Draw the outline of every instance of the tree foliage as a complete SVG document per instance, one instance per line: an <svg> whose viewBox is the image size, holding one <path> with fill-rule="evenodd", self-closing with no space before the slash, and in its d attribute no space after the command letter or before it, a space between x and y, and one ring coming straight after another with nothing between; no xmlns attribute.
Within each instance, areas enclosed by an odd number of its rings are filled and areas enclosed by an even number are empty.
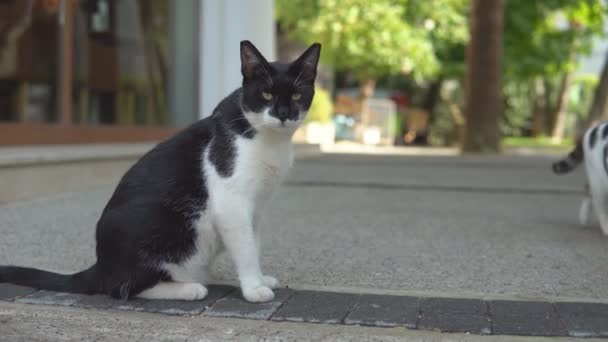
<svg viewBox="0 0 608 342"><path fill-rule="evenodd" d="M557 123L574 122L567 115L569 94L560 94L560 90L577 91L578 83L574 77L566 77L577 68L580 57L590 53L594 39L602 34L606 12L606 8L601 0L546 0L542 1L508 0L505 15L505 82L504 91L507 105L503 123L507 133L518 134L518 132L525 134L529 133L527 123L543 123L539 126L534 124L533 134L545 134L563 132L562 125L556 130ZM545 95L535 93L533 83L543 79ZM564 87L563 79L574 80L573 87ZM538 103L537 96L546 97ZM544 107L534 107L540 102ZM523 89L531 91L518 91Z"/></svg>
<svg viewBox="0 0 608 342"><path fill-rule="evenodd" d="M426 29L425 36L432 44L434 56L438 61L438 75L444 78L460 78L464 74L465 64L465 45L469 38L469 25L468 21L469 7L469 0L430 0L426 1L414 0L407 0L402 3L406 7L405 16L406 22L415 27Z"/></svg>
<svg viewBox="0 0 608 342"><path fill-rule="evenodd" d="M359 80L380 79L408 72L409 82L421 94L411 93L412 98L424 98L427 86L438 80L455 79L462 83L465 72L465 47L469 40L469 0L275 0L277 19L282 29L290 38L307 43L318 41L323 44L323 61L338 70L353 73ZM603 0L506 0L504 18L503 92L505 97L506 111L501 118L503 127L508 133L525 132L534 108L534 83L540 79L547 83L547 111L553 110L557 104L559 81L566 74L577 69L577 60L590 52L594 39L602 34L607 11ZM463 105L460 100L449 105ZM575 81L573 91L577 90Z"/></svg>
<svg viewBox="0 0 608 342"><path fill-rule="evenodd" d="M600 0L545 0L541 1L519 0L510 0L506 2L505 23L505 60L506 76L511 79L524 79L537 76L548 75L553 75L572 70L576 67L576 57L590 52L593 38L601 34L606 11L605 7Z"/></svg>
<svg viewBox="0 0 608 342"><path fill-rule="evenodd" d="M415 25L405 20L408 16L407 9L407 1L371 0L277 0L277 19L290 37L307 43L317 41L323 44L322 59L339 71L347 70L353 72L360 80L376 78L390 73L411 72L414 77L422 78L437 73L439 66L432 42L424 25Z"/></svg>

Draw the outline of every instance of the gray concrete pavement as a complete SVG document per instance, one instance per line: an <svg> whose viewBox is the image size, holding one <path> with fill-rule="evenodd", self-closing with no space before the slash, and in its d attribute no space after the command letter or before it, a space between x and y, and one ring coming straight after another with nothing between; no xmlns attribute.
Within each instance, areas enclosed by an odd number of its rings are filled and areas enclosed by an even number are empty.
<svg viewBox="0 0 608 342"><path fill-rule="evenodd" d="M558 340L567 340L567 338L554 338L503 336L481 336L461 334L442 334L433 332L409 330L405 328L373 328L339 325L305 324L204 317L174 317L143 313L112 311L98 311L73 308L16 304L0 301L0 317L1 337L3 342L94 341L144 341L148 342L171 341L205 342L210 341L374 341L453 342L495 341L524 342ZM597 339L585 339L585 341L594 341Z"/></svg>
<svg viewBox="0 0 608 342"><path fill-rule="evenodd" d="M276 276L286 285L304 288L357 288L366 292L389 291L404 293L412 292L456 296L570 297L591 300L606 300L608 292L608 239L600 235L599 227L581 228L576 224L583 178L580 170L573 175L558 177L550 173L551 158L485 157L454 158L330 156L298 160L288 185L283 188L267 215L263 238L263 265L267 272ZM68 272L84 268L94 261L94 225L112 189L108 187L97 191L62 195L0 206L0 262L39 267ZM216 278L234 280L231 264L223 258L215 269Z"/></svg>

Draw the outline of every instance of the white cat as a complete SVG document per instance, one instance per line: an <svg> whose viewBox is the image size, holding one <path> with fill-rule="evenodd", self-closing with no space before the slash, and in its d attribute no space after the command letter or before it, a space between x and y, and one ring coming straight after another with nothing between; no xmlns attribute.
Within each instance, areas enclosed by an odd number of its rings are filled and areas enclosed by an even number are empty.
<svg viewBox="0 0 608 342"><path fill-rule="evenodd" d="M553 164L553 171L558 174L565 174L575 169L584 160L587 178L586 195L581 204L579 212L579 221L581 225L588 225L593 211L596 215L600 224L602 232L608 236L608 135L608 122L603 122L596 125L588 129L583 136L577 143L576 147L563 159Z"/></svg>

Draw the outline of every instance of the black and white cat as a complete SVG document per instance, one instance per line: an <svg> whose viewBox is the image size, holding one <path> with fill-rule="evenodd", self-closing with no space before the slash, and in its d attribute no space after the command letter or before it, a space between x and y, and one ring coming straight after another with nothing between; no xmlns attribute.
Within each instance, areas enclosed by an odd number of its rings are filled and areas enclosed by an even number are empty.
<svg viewBox="0 0 608 342"><path fill-rule="evenodd" d="M608 122L595 125L587 130L583 136L577 143L575 148L563 159L553 164L553 171L558 174L565 174L575 169L584 160L587 178L586 196L583 200L579 212L579 221L581 225L588 225L590 220L591 212L595 212L600 224L602 232L608 236L608 127Z"/></svg>
<svg viewBox="0 0 608 342"><path fill-rule="evenodd" d="M269 301L275 296L271 289L279 285L276 279L262 273L259 260L259 221L262 210L286 175L293 162L292 135L304 119L313 99L320 44L313 44L296 60L289 64L269 63L250 41L243 41L240 46L243 86L221 101L210 117L203 119L158 145L142 157L123 177L105 208L97 224L96 237L97 262L89 269L70 276L29 268L0 265L0 281L49 290L90 294L103 293L125 300L131 297L154 299L200 300L207 295L206 281L209 266L222 250L227 250L235 265L244 298L251 302Z"/></svg>

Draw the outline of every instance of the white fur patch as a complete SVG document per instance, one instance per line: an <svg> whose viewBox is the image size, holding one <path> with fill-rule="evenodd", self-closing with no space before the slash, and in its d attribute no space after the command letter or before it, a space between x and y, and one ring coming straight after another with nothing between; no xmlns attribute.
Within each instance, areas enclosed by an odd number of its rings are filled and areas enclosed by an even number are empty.
<svg viewBox="0 0 608 342"><path fill-rule="evenodd" d="M179 300L186 300L190 301L195 300L202 300L207 296L208 292L207 288L200 284L196 283L165 282L164 282L161 282L153 287L145 290L138 294L137 297L147 299Z"/></svg>
<svg viewBox="0 0 608 342"><path fill-rule="evenodd" d="M598 133L596 137L597 141L592 149L589 148L589 141L591 129L587 130L583 139L585 162L585 167L588 180L592 206L592 210L585 209L585 203L582 204L580 214L582 222L583 211L593 211L599 220L602 231L605 235L608 235L608 176L604 167L605 163L608 161L604 160L604 148L608 142L601 140L599 134L608 123L603 123L598 128Z"/></svg>

